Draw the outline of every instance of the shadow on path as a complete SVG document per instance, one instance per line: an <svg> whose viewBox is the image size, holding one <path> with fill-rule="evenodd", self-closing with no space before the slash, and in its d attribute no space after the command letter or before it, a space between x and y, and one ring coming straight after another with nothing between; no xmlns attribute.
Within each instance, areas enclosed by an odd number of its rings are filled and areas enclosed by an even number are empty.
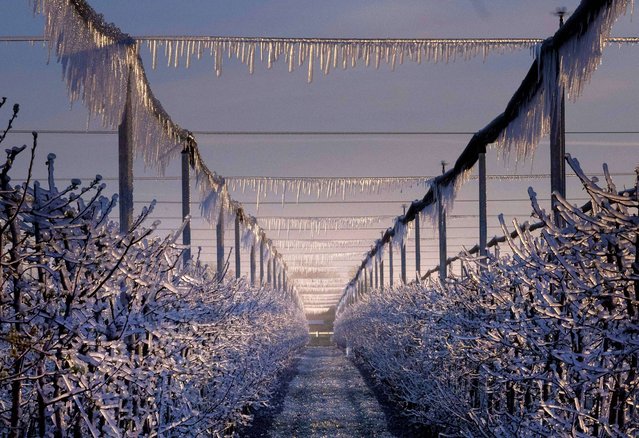
<svg viewBox="0 0 639 438"><path fill-rule="evenodd" d="M240 432L240 436L256 437L393 437L387 429L386 416L375 396L356 367L335 347L307 347L297 362L297 369L283 378L290 378L287 387L282 386L283 392L278 392L273 402L274 408L266 409L259 412L253 424L250 428Z"/></svg>

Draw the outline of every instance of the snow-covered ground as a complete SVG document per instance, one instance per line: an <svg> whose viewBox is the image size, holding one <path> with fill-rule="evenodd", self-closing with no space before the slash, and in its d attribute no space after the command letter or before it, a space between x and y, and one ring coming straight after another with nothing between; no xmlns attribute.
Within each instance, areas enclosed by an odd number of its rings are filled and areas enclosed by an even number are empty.
<svg viewBox="0 0 639 438"><path fill-rule="evenodd" d="M311 347L306 349L298 364L298 372L289 385L283 408L273 421L271 430L263 436L278 437L392 437L387 430L384 413L373 393L367 386L359 372L340 350L334 347Z"/></svg>

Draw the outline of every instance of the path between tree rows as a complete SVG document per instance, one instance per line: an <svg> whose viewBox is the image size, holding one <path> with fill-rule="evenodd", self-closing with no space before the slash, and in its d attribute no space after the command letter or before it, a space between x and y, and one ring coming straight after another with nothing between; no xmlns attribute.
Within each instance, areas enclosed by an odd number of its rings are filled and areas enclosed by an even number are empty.
<svg viewBox="0 0 639 438"><path fill-rule="evenodd" d="M373 392L369 388L358 370L345 356L343 352L334 347L308 347L303 353L297 365L297 373L289 383L287 392L277 413L272 420L269 430L251 435L266 437L392 437L387 428L385 415Z"/></svg>

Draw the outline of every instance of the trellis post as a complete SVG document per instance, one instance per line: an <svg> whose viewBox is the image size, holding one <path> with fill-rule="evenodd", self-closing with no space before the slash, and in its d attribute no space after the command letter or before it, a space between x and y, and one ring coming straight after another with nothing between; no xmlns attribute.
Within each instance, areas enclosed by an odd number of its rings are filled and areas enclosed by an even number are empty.
<svg viewBox="0 0 639 438"><path fill-rule="evenodd" d="M392 237L388 244L389 248L389 286L392 287L393 285L393 254Z"/></svg>
<svg viewBox="0 0 639 438"><path fill-rule="evenodd" d="M235 276L238 280L241 276L241 268L240 245L240 215L242 214L241 210L237 210L235 217Z"/></svg>
<svg viewBox="0 0 639 438"><path fill-rule="evenodd" d="M378 262L376 254L374 257L374 285L375 289L378 289L379 287L378 268Z"/></svg>
<svg viewBox="0 0 639 438"><path fill-rule="evenodd" d="M283 288L288 294L287 276L285 268L284 270L283 268L282 275Z"/></svg>
<svg viewBox="0 0 639 438"><path fill-rule="evenodd" d="M373 268L372 266L368 269L369 277L369 289L371 290L374 288L373 283Z"/></svg>
<svg viewBox="0 0 639 438"><path fill-rule="evenodd" d="M125 104L121 122L118 128L118 152L119 194L120 232L124 234L130 230L133 222L133 154L134 140L133 136L132 103L131 97L132 91L132 68L129 66Z"/></svg>
<svg viewBox="0 0 639 438"><path fill-rule="evenodd" d="M563 197L566 197L565 160L565 95L563 87L560 83L559 70L555 79L555 87L552 98L553 102L551 111L550 132L551 200L553 215L556 224L560 226L562 223L562 219L557 207L557 202L553 195L554 191ZM557 9L556 14L559 18L559 28L563 26L566 9ZM556 60L556 65L560 66L559 54L555 52Z"/></svg>
<svg viewBox="0 0 639 438"><path fill-rule="evenodd" d="M416 270L417 280L421 279L421 257L420 248L421 244L420 237L420 213L418 212L415 217L415 256Z"/></svg>
<svg viewBox="0 0 639 438"><path fill-rule="evenodd" d="M217 266L217 271L218 279L221 280L224 273L224 260L225 256L224 251L224 234L225 229L224 222L224 206L220 204L220 209L216 226L216 230Z"/></svg>
<svg viewBox="0 0 639 438"><path fill-rule="evenodd" d="M273 284L273 288L276 289L278 288L277 279L278 281L277 274L277 255L274 255L272 260Z"/></svg>
<svg viewBox="0 0 639 438"><path fill-rule="evenodd" d="M446 262L447 258L446 237L446 212L444 211L444 207L441 188L439 184L437 186L437 197L438 219L439 243L439 260L440 258L439 271L440 281L444 282L447 276ZM446 163L442 160L442 174L444 174Z"/></svg>
<svg viewBox="0 0 639 438"><path fill-rule="evenodd" d="M264 285L264 249L265 251L264 244L264 237L260 235L260 241L259 258L260 270L259 268L260 280L260 286Z"/></svg>
<svg viewBox="0 0 639 438"><path fill-rule="evenodd" d="M368 290L369 285L368 284L367 270L365 267L362 272L363 277L364 291L365 292L369 291Z"/></svg>
<svg viewBox="0 0 639 438"><path fill-rule="evenodd" d="M406 239L402 237L402 241L400 247L400 252L401 274L401 280L403 284L407 284L406 267ZM403 209L403 213L405 217L406 211L406 207L404 204Z"/></svg>
<svg viewBox="0 0 639 438"><path fill-rule="evenodd" d="M379 264L379 288L382 289L384 288L384 264L383 257L380 257ZM384 233L382 231L382 238L380 241L380 252L382 247L383 249L383 237Z"/></svg>
<svg viewBox="0 0 639 438"><path fill-rule="evenodd" d="M486 164L486 150L484 146L482 151L479 154L478 168L479 180L479 251L480 257L485 258L487 255L487 187ZM482 261L479 268L483 270L484 261Z"/></svg>
<svg viewBox="0 0 639 438"><path fill-rule="evenodd" d="M183 229L182 238L183 244L185 247L183 257L183 262L186 267L191 258L191 231L190 208L190 203L191 199L190 192L190 169L191 155L192 151L190 145L184 147L181 154L181 165L182 204L182 218L186 223Z"/></svg>
<svg viewBox="0 0 639 438"><path fill-rule="evenodd" d="M256 283L256 256L255 254L256 250L256 246L254 242L251 246L250 253L250 283L252 287L254 287Z"/></svg>

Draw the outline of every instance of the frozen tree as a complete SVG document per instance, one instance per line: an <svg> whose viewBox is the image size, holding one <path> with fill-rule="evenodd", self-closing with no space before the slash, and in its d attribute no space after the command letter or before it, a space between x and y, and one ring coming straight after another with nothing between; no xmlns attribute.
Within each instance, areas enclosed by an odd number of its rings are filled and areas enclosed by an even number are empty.
<svg viewBox="0 0 639 438"><path fill-rule="evenodd" d="M467 276L449 278L445 284L430 282L371 293L339 314L335 334L341 344L352 347L356 358L366 363L414 422L436 425L448 432L468 436L635 436L639 432L637 358L639 351L639 262L638 257L639 205L636 188L618 192L604 165L606 187L600 187L595 180L588 179L575 159L567 158L592 201L581 209L558 197L562 226L558 228L538 205L534 191L529 190L534 213L545 225L539 235L533 235L526 224L514 223L516 239L507 239L513 254L481 260L467 256L463 258L472 266ZM509 234L502 219L504 234Z"/></svg>
<svg viewBox="0 0 639 438"><path fill-rule="evenodd" d="M182 249L175 244L177 233L164 238L154 237L155 223L147 228L143 225L153 206L143 210L128 233L123 234L108 217L118 198L102 196L105 187L99 176L86 185L75 179L67 186L58 186L54 176L55 155L47 157L48 175L46 187L31 178L37 137L34 133L28 177L23 184L11 186L9 172L25 147L10 149L0 173L0 260L2 271L0 298L0 350L6 353L0 356L0 426L11 436L120 436L126 434L176 436L232 433L236 425L250 421L250 407L265 402L280 370L287 365L292 353L306 342L307 330L303 312L281 291L249 287L243 280L223 283L197 262L184 266L180 262Z"/></svg>

